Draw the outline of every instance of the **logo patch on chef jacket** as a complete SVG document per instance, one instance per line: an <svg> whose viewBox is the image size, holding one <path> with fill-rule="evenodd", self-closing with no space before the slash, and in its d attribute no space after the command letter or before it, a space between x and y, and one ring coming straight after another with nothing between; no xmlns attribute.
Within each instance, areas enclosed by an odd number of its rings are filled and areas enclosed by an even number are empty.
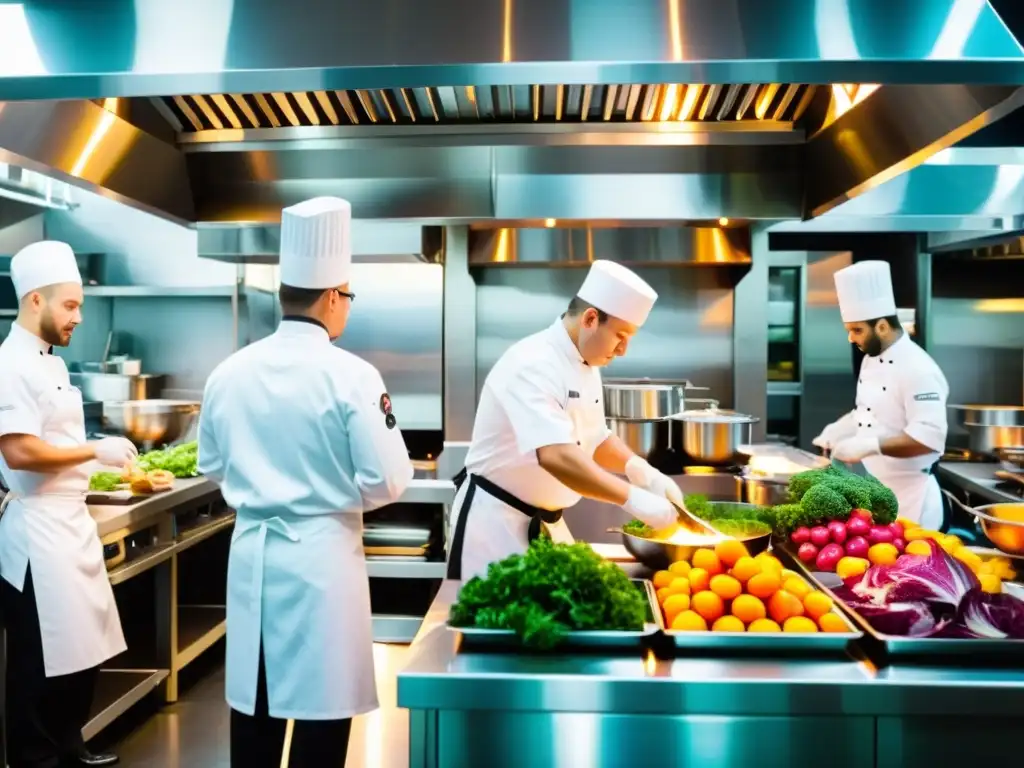
<svg viewBox="0 0 1024 768"><path fill-rule="evenodd" d="M379 402L380 411L385 415L385 424L388 429L393 429L396 425L397 421L392 409L392 402L390 396L386 392L381 395Z"/></svg>
<svg viewBox="0 0 1024 768"><path fill-rule="evenodd" d="M923 402L930 401L939 401L940 397L938 393L926 393L916 394L914 397L915 401Z"/></svg>
<svg viewBox="0 0 1024 768"><path fill-rule="evenodd" d="M568 394L568 398L571 399L578 399L580 398L580 394L578 391L570 390L569 390Z"/></svg>

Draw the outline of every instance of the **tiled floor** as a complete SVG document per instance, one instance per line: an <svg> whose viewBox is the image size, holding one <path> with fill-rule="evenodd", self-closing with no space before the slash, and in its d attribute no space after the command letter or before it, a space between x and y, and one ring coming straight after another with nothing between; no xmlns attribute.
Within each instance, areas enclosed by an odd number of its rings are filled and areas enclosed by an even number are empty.
<svg viewBox="0 0 1024 768"><path fill-rule="evenodd" d="M226 768L229 764L229 712L224 700L224 681L223 666L214 659L175 704L161 709L136 725L130 721L118 724L107 737L118 739L112 746L119 754L125 768ZM396 707L396 673L401 667L408 649L404 646L376 645L374 649L380 709L355 721L348 755L347 768L406 768L408 764L407 712Z"/></svg>

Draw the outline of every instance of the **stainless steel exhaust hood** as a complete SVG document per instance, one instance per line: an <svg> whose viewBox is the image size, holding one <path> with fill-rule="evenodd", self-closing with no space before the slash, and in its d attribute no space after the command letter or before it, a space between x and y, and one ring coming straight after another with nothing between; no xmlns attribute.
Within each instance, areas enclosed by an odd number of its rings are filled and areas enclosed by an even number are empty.
<svg viewBox="0 0 1024 768"><path fill-rule="evenodd" d="M200 4L186 15L166 0L132 4L81 2L57 15L19 4L3 18L26 58L0 61L0 99L48 98L51 102L0 102L0 161L6 156L176 221L276 223L281 206L318 194L346 195L359 219L410 219L435 223L485 219L797 219L817 216L909 169L1022 103L1024 51L984 0L904 0L897 4L815 0L639 0L618 6L558 0L441 0L431 4L387 0L369 5L356 0Z"/></svg>

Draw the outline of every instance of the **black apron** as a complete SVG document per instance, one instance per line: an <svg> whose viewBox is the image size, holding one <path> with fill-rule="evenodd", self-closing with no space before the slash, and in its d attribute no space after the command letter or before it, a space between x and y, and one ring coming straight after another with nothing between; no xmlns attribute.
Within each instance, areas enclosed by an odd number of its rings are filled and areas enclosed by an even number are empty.
<svg viewBox="0 0 1024 768"><path fill-rule="evenodd" d="M452 580L462 580L462 560L466 523L472 508L473 498L478 487L499 501L529 517L528 542L532 542L542 534L542 524L555 524L562 519L563 510L545 510L526 503L482 476L468 474L464 467L453 478L457 494L468 478L469 485L458 514L459 516L455 528L448 560L446 578Z"/></svg>

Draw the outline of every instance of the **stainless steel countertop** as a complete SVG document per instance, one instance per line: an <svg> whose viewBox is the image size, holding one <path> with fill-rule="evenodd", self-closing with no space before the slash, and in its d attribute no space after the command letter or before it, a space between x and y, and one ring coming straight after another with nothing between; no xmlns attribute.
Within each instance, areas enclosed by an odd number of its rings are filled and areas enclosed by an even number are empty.
<svg viewBox="0 0 1024 768"><path fill-rule="evenodd" d="M443 626L461 582L445 581L431 606L414 643L408 665L398 674L398 706L416 710L486 710L589 712L622 714L737 715L986 715L1001 716L1024 709L1024 669L959 669L949 666L903 666L878 669L867 660L844 659L796 660L788 658L697 658L658 660L653 655L621 656L459 652L459 635Z"/></svg>
<svg viewBox="0 0 1024 768"><path fill-rule="evenodd" d="M994 503L1005 502L1018 503L1023 500L1019 497L1001 490L996 487L1001 481L995 478L994 473L1002 468L999 463L941 462L937 467L936 471L950 481Z"/></svg>

